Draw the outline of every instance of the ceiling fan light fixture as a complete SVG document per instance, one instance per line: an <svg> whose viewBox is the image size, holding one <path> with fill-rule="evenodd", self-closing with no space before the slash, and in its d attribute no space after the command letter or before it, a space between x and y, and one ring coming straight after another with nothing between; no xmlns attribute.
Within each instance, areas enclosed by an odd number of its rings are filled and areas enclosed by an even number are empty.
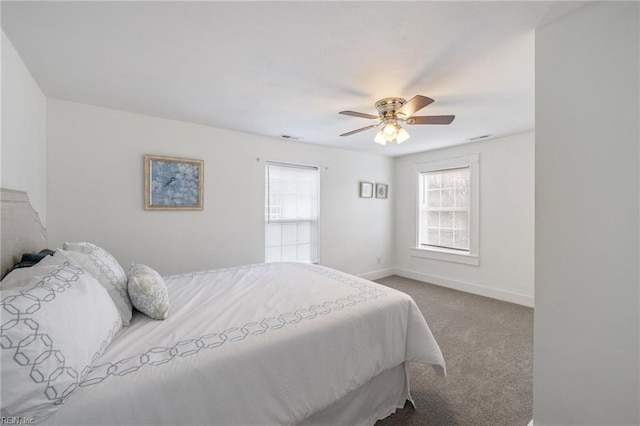
<svg viewBox="0 0 640 426"><path fill-rule="evenodd" d="M387 138L385 136L382 129L376 135L375 139L374 137L374 142L384 146L387 142Z"/></svg>
<svg viewBox="0 0 640 426"><path fill-rule="evenodd" d="M384 136L388 142L390 142L397 138L396 137L398 132L398 127L396 123L392 121L388 121L384 126L382 130Z"/></svg>
<svg viewBox="0 0 640 426"><path fill-rule="evenodd" d="M396 138L397 143L400 144L404 142L410 138L410 136L407 131L403 128L399 126L398 125L398 130Z"/></svg>
<svg viewBox="0 0 640 426"><path fill-rule="evenodd" d="M388 120L384 126L376 135L374 139L375 142L385 146L387 142L395 142L399 144L403 143L410 138L409 133L394 120Z"/></svg>

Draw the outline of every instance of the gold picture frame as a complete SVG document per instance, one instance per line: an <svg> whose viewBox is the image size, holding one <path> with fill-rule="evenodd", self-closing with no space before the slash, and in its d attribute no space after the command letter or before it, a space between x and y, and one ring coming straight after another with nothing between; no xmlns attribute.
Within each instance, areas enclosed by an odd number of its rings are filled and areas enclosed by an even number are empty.
<svg viewBox="0 0 640 426"><path fill-rule="evenodd" d="M204 161L202 160L152 155L144 155L144 210L203 210Z"/></svg>

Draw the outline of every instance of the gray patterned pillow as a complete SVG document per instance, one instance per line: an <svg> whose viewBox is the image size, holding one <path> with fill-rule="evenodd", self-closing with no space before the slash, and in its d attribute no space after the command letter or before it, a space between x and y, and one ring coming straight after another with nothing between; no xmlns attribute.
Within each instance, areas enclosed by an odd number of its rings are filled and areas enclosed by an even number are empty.
<svg viewBox="0 0 640 426"><path fill-rule="evenodd" d="M123 323L126 327L129 325L132 314L132 306L127 291L127 278L125 272L115 258L108 252L100 247L90 243L64 243L63 250L57 249L55 256L63 256L72 263L78 265L92 274L109 293L122 317Z"/></svg>
<svg viewBox="0 0 640 426"><path fill-rule="evenodd" d="M140 311L153 319L160 320L166 319L168 315L169 303L168 293L164 279L154 269L142 264L132 264L128 273L128 292L133 306Z"/></svg>

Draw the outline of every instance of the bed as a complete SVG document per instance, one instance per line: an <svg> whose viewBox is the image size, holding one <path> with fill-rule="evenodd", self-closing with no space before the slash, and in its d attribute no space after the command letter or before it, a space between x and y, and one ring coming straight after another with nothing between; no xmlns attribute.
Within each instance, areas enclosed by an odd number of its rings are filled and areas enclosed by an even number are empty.
<svg viewBox="0 0 640 426"><path fill-rule="evenodd" d="M116 289L117 273L98 277L113 259L100 258L100 272L81 262L79 253L87 246L69 244L31 267L12 272L2 282L2 325L0 341L2 352L2 417L33 420L38 423L68 425L160 425L215 425L371 425L411 401L407 362L430 364L442 377L446 374L443 356L415 302L408 295L361 278L318 265L295 263L269 263L159 277L163 289L164 312L131 309L128 318L120 289ZM2 190L2 273L19 260L23 252L36 252L47 246L46 233L32 211L25 193ZM132 284L137 272L131 268L125 280Z"/></svg>

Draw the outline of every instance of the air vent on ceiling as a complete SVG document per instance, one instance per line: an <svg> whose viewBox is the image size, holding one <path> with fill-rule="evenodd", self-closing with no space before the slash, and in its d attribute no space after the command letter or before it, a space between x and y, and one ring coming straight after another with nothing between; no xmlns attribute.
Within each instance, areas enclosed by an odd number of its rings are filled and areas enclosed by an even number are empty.
<svg viewBox="0 0 640 426"><path fill-rule="evenodd" d="M467 141L473 142L471 141L476 141L489 138L493 135L490 134L485 134L487 135L475 136L477 137L468 138Z"/></svg>
<svg viewBox="0 0 640 426"><path fill-rule="evenodd" d="M298 140L302 139L302 137L285 134L283 134L279 136L280 138L288 140Z"/></svg>

